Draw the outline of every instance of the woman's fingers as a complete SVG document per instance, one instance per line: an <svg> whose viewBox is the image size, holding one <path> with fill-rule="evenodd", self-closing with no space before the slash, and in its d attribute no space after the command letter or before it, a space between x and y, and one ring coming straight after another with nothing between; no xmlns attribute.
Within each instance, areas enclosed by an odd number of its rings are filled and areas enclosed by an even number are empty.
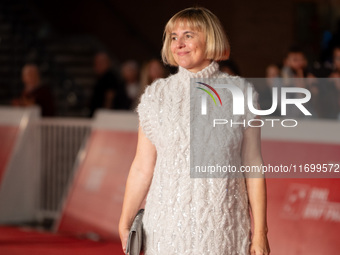
<svg viewBox="0 0 340 255"><path fill-rule="evenodd" d="M129 229L125 229L121 231L120 230L120 235L122 247L124 254L126 253L126 247L129 234Z"/></svg>
<svg viewBox="0 0 340 255"><path fill-rule="evenodd" d="M250 255L269 255L270 253L270 249L268 241L266 234L262 234L264 235L254 235L252 239L252 243L250 249Z"/></svg>

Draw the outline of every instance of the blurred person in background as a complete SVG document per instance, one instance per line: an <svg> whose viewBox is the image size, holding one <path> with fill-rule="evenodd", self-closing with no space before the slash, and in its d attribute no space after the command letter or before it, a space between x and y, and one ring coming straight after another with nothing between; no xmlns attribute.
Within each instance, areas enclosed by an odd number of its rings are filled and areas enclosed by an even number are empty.
<svg viewBox="0 0 340 255"><path fill-rule="evenodd" d="M261 85L259 88L259 100L260 106L262 110L266 110L271 108L273 100L273 94L272 90L273 86L278 88L278 94L280 91L281 86L280 79L280 70L278 65L274 64L270 64L266 69L266 76L265 80ZM281 103L280 96L278 96L278 104L276 110L271 115L275 116L279 116L280 114L280 107Z"/></svg>
<svg viewBox="0 0 340 255"><path fill-rule="evenodd" d="M337 88L337 86L339 82L335 79L319 79L314 82L314 86L315 86L318 94L317 95L315 102L315 106L318 118L333 119L338 119L339 117L340 102L339 97L339 91Z"/></svg>
<svg viewBox="0 0 340 255"><path fill-rule="evenodd" d="M327 118L340 119L340 61L340 45L336 45L333 50L333 68L332 72L329 76L329 78L333 78L335 79L330 79L328 83L323 86L320 86L319 89L318 112L319 110L320 117Z"/></svg>
<svg viewBox="0 0 340 255"><path fill-rule="evenodd" d="M308 71L308 62L306 57L303 51L300 47L296 46L292 46L288 51L285 58L283 63L284 65L281 71L282 80L283 82L282 86L291 87L298 87L308 89L311 93L311 100L304 104L305 108L313 115L304 115L295 105L289 104L286 107L286 116L293 118L309 118L318 117L315 109L316 101L317 96L318 92L314 83L307 83L306 80L300 78L310 78L315 77L312 73ZM286 97L290 99L297 98L302 98L306 96L302 93L289 93Z"/></svg>
<svg viewBox="0 0 340 255"><path fill-rule="evenodd" d="M267 66L266 71L266 78L276 78L280 77L280 70L278 65L274 64L269 64L271 65Z"/></svg>
<svg viewBox="0 0 340 255"><path fill-rule="evenodd" d="M330 73L330 77L335 78L340 78L340 45L339 45L335 47L333 51L333 69L331 75Z"/></svg>
<svg viewBox="0 0 340 255"><path fill-rule="evenodd" d="M324 31L322 45L322 50L321 57L322 61L326 63L326 65L330 64L331 63L333 59L334 49L340 45L340 18L338 18L336 22L336 26L334 31L333 32L329 31Z"/></svg>
<svg viewBox="0 0 340 255"><path fill-rule="evenodd" d="M103 108L108 109L129 109L130 105L130 101L128 97L125 89L124 84L118 75L113 72L111 60L107 53L103 52L100 52L95 55L94 60L94 71L98 78L94 88L93 94L90 107L90 117L92 117L94 113L97 109Z"/></svg>
<svg viewBox="0 0 340 255"><path fill-rule="evenodd" d="M163 64L157 59L152 59L150 60L144 64L141 73L141 93L143 93L146 87L154 81L160 78L165 78L166 76L166 71Z"/></svg>
<svg viewBox="0 0 340 255"><path fill-rule="evenodd" d="M219 61L220 71L228 74L234 76L240 76L239 68L238 67L234 61L227 59L229 60L225 60L220 62Z"/></svg>
<svg viewBox="0 0 340 255"><path fill-rule="evenodd" d="M33 64L26 64L22 69L22 81L24 85L24 88L21 94L18 98L12 100L12 106L21 106L23 107L36 105L40 107L42 116L55 116L55 109L53 97L47 85L43 85L41 81L40 73L37 65Z"/></svg>
<svg viewBox="0 0 340 255"><path fill-rule="evenodd" d="M340 45L339 45L335 47L333 53L333 62L334 70L332 74L329 76L332 78L340 78ZM340 120L340 81L336 80L335 81L335 86L337 90L337 99L339 112L338 113L338 120Z"/></svg>
<svg viewBox="0 0 340 255"><path fill-rule="evenodd" d="M307 67L308 63L304 53L300 48L296 46L292 46L289 50L284 60L284 67L282 68L281 75L284 78L302 78L307 77L308 73L307 71Z"/></svg>
<svg viewBox="0 0 340 255"><path fill-rule="evenodd" d="M131 102L130 109L134 109L137 105L138 101L139 98L138 98L141 93L141 88L139 80L139 67L136 61L131 60L124 62L121 68L121 74L124 81L127 94Z"/></svg>

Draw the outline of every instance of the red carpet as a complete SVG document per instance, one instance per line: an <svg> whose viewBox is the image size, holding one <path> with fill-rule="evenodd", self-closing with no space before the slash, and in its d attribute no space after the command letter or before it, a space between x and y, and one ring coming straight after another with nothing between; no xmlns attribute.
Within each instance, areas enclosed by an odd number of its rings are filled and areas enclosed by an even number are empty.
<svg viewBox="0 0 340 255"><path fill-rule="evenodd" d="M0 254L3 255L116 255L123 255L120 242L110 242L100 241L98 242L86 239L80 239L73 237L68 237L46 232L39 232L39 231L27 228L6 227L0 227Z"/></svg>

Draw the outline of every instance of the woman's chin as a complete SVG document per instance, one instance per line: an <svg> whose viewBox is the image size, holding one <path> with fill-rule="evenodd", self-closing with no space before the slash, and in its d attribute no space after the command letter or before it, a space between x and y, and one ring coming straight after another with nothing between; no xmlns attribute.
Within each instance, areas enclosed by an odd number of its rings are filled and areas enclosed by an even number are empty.
<svg viewBox="0 0 340 255"><path fill-rule="evenodd" d="M180 67L181 66L183 68L188 69L192 69L192 64L191 64L187 62L180 62L178 63Z"/></svg>

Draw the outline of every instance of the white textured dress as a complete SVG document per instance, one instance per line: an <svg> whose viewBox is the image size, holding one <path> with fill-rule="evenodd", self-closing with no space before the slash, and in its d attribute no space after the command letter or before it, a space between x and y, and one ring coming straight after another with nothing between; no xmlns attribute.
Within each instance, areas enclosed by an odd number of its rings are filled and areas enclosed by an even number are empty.
<svg viewBox="0 0 340 255"><path fill-rule="evenodd" d="M143 221L144 239L143 243L145 255L172 255L176 254L185 255L232 255L237 254L248 255L251 241L251 222L245 178L190 178L190 89L190 78L225 78L236 84L243 86L242 78L228 75L219 71L219 65L213 61L209 66L197 73L193 73L181 67L177 73L164 79L159 79L146 88L136 109L139 115L140 124L145 134L157 149L157 160L151 185L147 196ZM223 141L226 161L231 165L240 165L241 159L240 153L244 127L240 126L233 129L233 133L227 135L225 140ZM254 118L254 114L246 110L246 114L241 117L247 120ZM253 97L253 103L257 100L257 94L254 90ZM225 103L232 108L232 101ZM209 154L216 155L216 151ZM209 146L205 150L209 152Z"/></svg>

